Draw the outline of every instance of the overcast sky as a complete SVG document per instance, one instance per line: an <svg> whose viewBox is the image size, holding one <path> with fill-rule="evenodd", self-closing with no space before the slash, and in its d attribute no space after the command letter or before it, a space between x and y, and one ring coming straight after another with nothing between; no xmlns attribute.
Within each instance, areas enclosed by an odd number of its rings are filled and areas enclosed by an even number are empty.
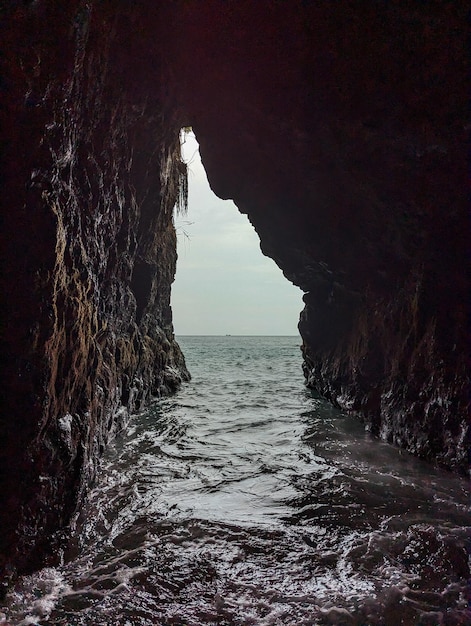
<svg viewBox="0 0 471 626"><path fill-rule="evenodd" d="M274 262L261 254L258 236L245 215L241 215L232 201L222 201L211 191L199 155L198 144L192 133L187 135L183 150L184 157L189 166L189 209L186 216L177 216L175 220L178 239L178 258L176 279L172 289L172 304L175 333L179 335L296 335L299 314L303 307L302 291L287 280Z"/></svg>

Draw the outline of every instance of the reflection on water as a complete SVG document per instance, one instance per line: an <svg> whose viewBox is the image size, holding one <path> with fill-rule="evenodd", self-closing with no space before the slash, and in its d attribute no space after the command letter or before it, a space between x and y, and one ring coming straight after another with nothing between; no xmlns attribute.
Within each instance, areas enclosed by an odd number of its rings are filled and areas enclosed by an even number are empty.
<svg viewBox="0 0 471 626"><path fill-rule="evenodd" d="M298 338L181 338L193 379L177 396L161 401L137 418L106 455L98 483L78 521L77 532L64 565L23 578L10 595L4 611L11 624L127 625L179 624L263 625L342 624L471 624L466 595L470 522L466 481L433 468L388 445L372 440L359 423L312 396L302 386Z"/></svg>

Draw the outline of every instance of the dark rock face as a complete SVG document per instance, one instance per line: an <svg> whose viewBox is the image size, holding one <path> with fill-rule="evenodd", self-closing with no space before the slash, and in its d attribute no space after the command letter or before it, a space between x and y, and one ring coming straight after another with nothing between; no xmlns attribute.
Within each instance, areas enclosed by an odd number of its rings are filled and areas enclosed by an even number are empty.
<svg viewBox="0 0 471 626"><path fill-rule="evenodd" d="M60 537L95 472L97 460L110 437L126 422L129 413L139 409L153 398L174 391L188 375L181 352L174 339L170 303L170 286L175 274L176 244L172 213L185 171L180 162L179 121L164 105L162 78L155 53L152 64L143 67L138 42L127 45L133 23L125 12L73 2L57 10L52 3L35 3L24 9L13 8L5 21L6 61L3 83L2 130L5 150L2 166L4 208L2 214L3 302L3 403L1 433L2 506L0 516L2 565L22 571L37 566L51 548L57 553ZM146 47L152 48L152 38L146 37Z"/></svg>
<svg viewBox="0 0 471 626"><path fill-rule="evenodd" d="M303 339L304 370L308 385L338 405L357 413L377 434L422 457L460 471L467 470L469 388L467 278L468 219L465 190L466 49L464 31L466 11L464 2L392 3L229 1L146 3L70 2L61 6L47 0L27 3L5 2L2 17L2 181L3 405L1 431L1 564L20 571L35 567L56 546L94 472L100 452L128 415L156 396L174 390L188 375L173 333L169 300L176 259L172 212L186 172L179 159L179 127L193 124L212 187L219 196L233 199L258 230L263 252L275 260L289 279L307 292L299 326Z"/></svg>
<svg viewBox="0 0 471 626"><path fill-rule="evenodd" d="M196 131L211 185L219 196L232 198L258 230L263 252L274 259L291 281L306 291L299 327L303 340L304 370L308 385L339 406L357 413L374 433L430 461L462 471L468 470L469 361L467 260L469 228L465 188L466 138L466 11L464 3L348 3L305 3L237 2L222 10L218 2L205 2L205 10L187 8L179 20L184 37L173 52L179 64L181 100Z"/></svg>

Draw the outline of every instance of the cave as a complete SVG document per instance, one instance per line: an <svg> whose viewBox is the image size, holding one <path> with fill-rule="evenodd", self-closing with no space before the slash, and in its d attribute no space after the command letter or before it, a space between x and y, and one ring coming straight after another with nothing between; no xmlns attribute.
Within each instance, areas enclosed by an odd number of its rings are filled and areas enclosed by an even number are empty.
<svg viewBox="0 0 471 626"><path fill-rule="evenodd" d="M2 187L2 391L1 454L2 508L0 514L3 580L54 561L73 517L96 473L97 460L109 441L136 410L177 389L190 376L173 332L170 294L177 259L173 207L185 202L186 169L180 154L180 128L193 127L212 189L220 198L231 198L255 227L263 250L305 294L299 326L306 384L337 406L358 416L375 435L441 467L464 474L468 471L469 415L468 245L469 235L466 178L467 86L466 6L465 2L389 3L237 1L113 3L75 0L63 6L49 0L4 3L1 9L2 69L1 91Z"/></svg>

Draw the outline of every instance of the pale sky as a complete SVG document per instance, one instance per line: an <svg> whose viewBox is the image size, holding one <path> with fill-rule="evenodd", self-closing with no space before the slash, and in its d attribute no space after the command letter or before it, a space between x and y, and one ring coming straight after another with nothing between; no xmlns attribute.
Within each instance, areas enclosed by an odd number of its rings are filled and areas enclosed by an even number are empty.
<svg viewBox="0 0 471 626"><path fill-rule="evenodd" d="M172 305L175 335L298 335L297 324L303 306L301 290L290 283L272 260L262 254L259 245L259 238L246 216L239 213L233 202L219 199L211 190L200 159L197 141L192 133L187 135L183 148L183 154L189 168L189 207L187 215L175 217L178 242L178 255L176 279L172 289Z"/></svg>

